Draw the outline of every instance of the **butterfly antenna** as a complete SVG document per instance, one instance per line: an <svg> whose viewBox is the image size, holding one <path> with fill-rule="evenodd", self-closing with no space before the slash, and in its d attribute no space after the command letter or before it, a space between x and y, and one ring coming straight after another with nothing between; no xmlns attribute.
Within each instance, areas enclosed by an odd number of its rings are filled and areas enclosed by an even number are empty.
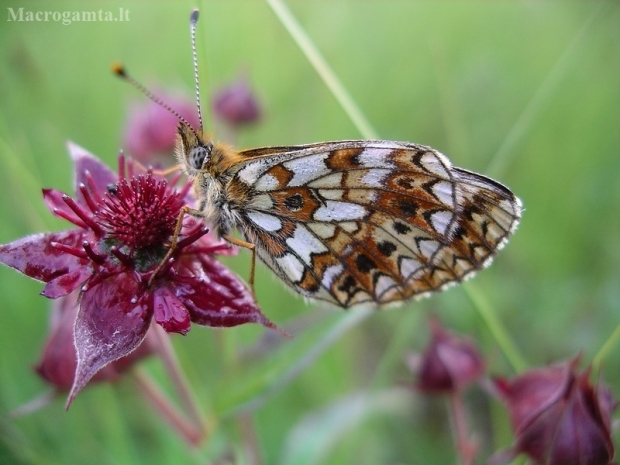
<svg viewBox="0 0 620 465"><path fill-rule="evenodd" d="M168 105L144 86L127 73L126 69L120 63L114 63L111 70L118 76L130 84L137 89L148 98L168 111L176 117L183 123L189 127L194 132L191 124L176 111Z"/></svg>
<svg viewBox="0 0 620 465"><path fill-rule="evenodd" d="M199 83L197 54L196 45L196 25L198 20L199 14L199 9L194 9L191 14L190 19L190 27L191 37L192 51L194 70L195 85L196 97L197 109L200 125L200 129L202 133L203 130L203 123L200 99Z"/></svg>

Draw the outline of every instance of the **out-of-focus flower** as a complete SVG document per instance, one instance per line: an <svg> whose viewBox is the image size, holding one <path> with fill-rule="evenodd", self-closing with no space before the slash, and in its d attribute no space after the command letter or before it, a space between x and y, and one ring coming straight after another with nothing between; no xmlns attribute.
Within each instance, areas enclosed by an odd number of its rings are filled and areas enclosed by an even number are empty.
<svg viewBox="0 0 620 465"><path fill-rule="evenodd" d="M497 464L509 462L520 453L526 454L538 465L608 465L614 454L614 449L610 434L610 425L611 413L615 407L610 391L602 386L592 386L588 380L589 369L582 373L575 373L578 357L571 360L544 368L531 370L511 380L499 379L495 380L495 385L508 408L516 438L514 446L510 449L496 454L488 463Z"/></svg>
<svg viewBox="0 0 620 465"><path fill-rule="evenodd" d="M240 279L215 259L214 253L230 253L228 245L207 235L208 230L197 218L185 217L176 249L164 267L157 270L167 252L182 206L194 202L189 196L189 183L178 191L163 178L119 157L119 175L115 174L92 155L75 145L69 144L69 150L75 164L76 180L76 200L54 189L43 190L45 202L54 214L73 223L77 227L62 232L35 234L5 245L0 245L0 262L46 284L41 294L49 298L64 297L79 289L79 310L75 321L74 336L77 353L77 367L67 405L93 376L110 363L130 354L141 345L153 319L167 331L185 334L192 323L216 327L229 327L247 323L259 323L269 327L275 327L262 313L255 302L252 293Z"/></svg>
<svg viewBox="0 0 620 465"><path fill-rule="evenodd" d="M424 392L433 393L447 393L460 390L479 378L484 371L484 362L474 342L468 339L453 334L444 329L438 321L433 319L430 323L432 334L431 340L421 357L416 368L418 378L417 387Z"/></svg>
<svg viewBox="0 0 620 465"><path fill-rule="evenodd" d="M128 120L124 136L124 146L128 153L143 163L153 165L165 157L174 162L173 154L177 135L178 118L164 107L151 100L140 103L133 103L130 107ZM199 129L200 125L194 101L186 97L179 92L170 92L155 88L155 95L176 111L194 127Z"/></svg>
<svg viewBox="0 0 620 465"><path fill-rule="evenodd" d="M245 76L241 76L237 80L215 92L213 96L213 106L214 116L223 121L233 128L256 123L260 119L261 113L260 107L258 101Z"/></svg>

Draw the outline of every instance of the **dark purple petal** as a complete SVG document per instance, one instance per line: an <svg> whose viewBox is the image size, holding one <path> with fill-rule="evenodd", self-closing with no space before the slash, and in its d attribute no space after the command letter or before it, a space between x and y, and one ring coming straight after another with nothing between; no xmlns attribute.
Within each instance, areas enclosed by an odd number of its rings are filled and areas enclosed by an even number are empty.
<svg viewBox="0 0 620 465"><path fill-rule="evenodd" d="M181 273L171 286L171 290L190 312L192 322L202 325L216 327L230 327L247 323L258 323L272 328L276 327L262 313L256 303L250 290L238 277L222 264L209 255L201 254L189 258L184 256L176 269Z"/></svg>
<svg viewBox="0 0 620 465"><path fill-rule="evenodd" d="M79 311L75 324L75 344L78 355L78 364L73 385L67 401L67 409L78 393L99 370L110 363L134 351L142 342L148 330L152 314L149 310L149 299L142 284L136 281L132 273L120 273L109 278L83 293Z"/></svg>
<svg viewBox="0 0 620 465"><path fill-rule="evenodd" d="M607 465L612 457L614 448L608 431L602 427L603 422L594 414L593 407L598 408L598 402L592 399L592 389L586 379L583 383L576 381L576 385L570 394L561 416L554 431L554 439L549 455L549 465L563 465L571 463L590 465Z"/></svg>
<svg viewBox="0 0 620 465"><path fill-rule="evenodd" d="M64 391L70 388L74 380L77 363L77 358L74 344L73 329L78 308L77 301L77 293L54 301L52 309L52 320L49 335L44 347L41 360L35 368L36 372L49 383Z"/></svg>
<svg viewBox="0 0 620 465"><path fill-rule="evenodd" d="M52 299L54 299L68 295L75 290L91 276L93 271L90 267L83 266L69 273L60 276L48 282L41 293L42 296Z"/></svg>
<svg viewBox="0 0 620 465"><path fill-rule="evenodd" d="M53 233L38 234L25 237L8 244L0 245L0 262L34 279L44 282L48 282L58 277L76 270L87 265L90 261L75 256L60 250L51 244L55 242L61 243L72 248L81 248L84 234L79 228L66 231Z"/></svg>
<svg viewBox="0 0 620 465"><path fill-rule="evenodd" d="M559 401L565 394L573 381L572 371L578 359L549 366L545 368L533 369L522 375L512 380L496 379L495 384L508 406L512 424L516 432L522 431L530 423L531 419L541 414L548 408Z"/></svg>
<svg viewBox="0 0 620 465"><path fill-rule="evenodd" d="M170 290L165 288L159 288L154 291L153 298L154 311L153 315L156 322L162 326L168 332L175 332L185 335L190 329L190 315L187 309L174 295Z"/></svg>
<svg viewBox="0 0 620 465"><path fill-rule="evenodd" d="M74 163L75 183L75 191L78 201L81 205L85 205L85 201L79 188L80 184L95 188L100 195L106 193L108 184L115 184L118 180L118 175L109 168L93 155L81 147L71 142L67 142L67 147ZM88 174L91 176L89 181Z"/></svg>
<svg viewBox="0 0 620 465"><path fill-rule="evenodd" d="M55 300L52 307L52 315L48 338L44 347L40 362L35 368L36 372L47 382L51 384L59 391L69 391L74 381L77 364L77 358L74 340L74 326L78 311L78 293L76 292L65 297ZM136 350L129 355L113 362L105 367L92 378L89 384L94 382L113 381L117 379L121 373L131 367L138 361L152 352L148 344L141 344Z"/></svg>

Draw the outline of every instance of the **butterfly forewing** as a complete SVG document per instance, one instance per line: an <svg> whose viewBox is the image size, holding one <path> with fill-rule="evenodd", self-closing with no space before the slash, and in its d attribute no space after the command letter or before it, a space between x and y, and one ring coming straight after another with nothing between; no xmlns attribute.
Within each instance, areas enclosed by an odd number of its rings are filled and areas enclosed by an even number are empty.
<svg viewBox="0 0 620 465"><path fill-rule="evenodd" d="M236 224L247 240L255 245L258 256L286 283L302 295L329 301L344 307L368 301L380 304L422 296L464 279L487 264L515 228L520 216L520 201L504 186L483 176L453 167L442 154L426 146L388 141L342 141L292 147L273 147L240 152L244 159L229 170L228 190L246 192L246 198L236 211Z"/></svg>

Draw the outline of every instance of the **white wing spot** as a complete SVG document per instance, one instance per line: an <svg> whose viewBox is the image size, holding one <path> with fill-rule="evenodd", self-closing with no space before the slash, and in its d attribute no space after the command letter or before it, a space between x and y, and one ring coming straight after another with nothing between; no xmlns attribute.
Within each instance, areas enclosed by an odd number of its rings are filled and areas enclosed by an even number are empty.
<svg viewBox="0 0 620 465"><path fill-rule="evenodd" d="M255 189L262 191L271 191L278 188L280 184L277 178L270 174L262 175L254 185Z"/></svg>
<svg viewBox="0 0 620 465"><path fill-rule="evenodd" d="M276 258L275 260L282 270L293 282L297 283L301 281L305 268L302 262L298 258L291 254L287 252L284 256Z"/></svg>
<svg viewBox="0 0 620 465"><path fill-rule="evenodd" d="M253 197L248 205L248 209L265 210L271 210L274 206L274 202L269 194L260 194Z"/></svg>
<svg viewBox="0 0 620 465"><path fill-rule="evenodd" d="M391 277L385 275L381 275L378 279L376 284L375 291L375 295L378 296L382 295L386 291L397 284L395 282Z"/></svg>
<svg viewBox="0 0 620 465"><path fill-rule="evenodd" d="M450 178L450 173L446 170L451 168L451 164L447 158L438 152L426 152L421 158L420 162L424 167L427 170L443 178Z"/></svg>
<svg viewBox="0 0 620 465"><path fill-rule="evenodd" d="M342 273L343 269L343 264L335 265L326 268L323 274L322 284L325 288L329 289L336 278Z"/></svg>
<svg viewBox="0 0 620 465"><path fill-rule="evenodd" d="M400 261L400 272L403 277L407 278L417 271L422 266L420 262L412 258L407 257L403 257Z"/></svg>
<svg viewBox="0 0 620 465"><path fill-rule="evenodd" d="M378 188L385 187L385 179L390 172L389 170L381 169L372 169L362 176L361 181L365 186L370 187Z"/></svg>
<svg viewBox="0 0 620 465"><path fill-rule="evenodd" d="M395 165L389 160L388 161L388 157L393 151L393 149L381 148L377 148L371 147L363 150L357 158L362 166L370 168L383 168L394 169Z"/></svg>
<svg viewBox="0 0 620 465"><path fill-rule="evenodd" d="M331 173L331 171L325 164L325 159L328 157L329 153L321 153L315 155L294 159L284 163L283 165L294 174L293 178L289 181L288 186L304 186L313 180Z"/></svg>
<svg viewBox="0 0 620 465"><path fill-rule="evenodd" d="M434 229L438 232L443 235L447 234L449 231L447 230L450 223L454 215L449 211L438 211L440 212L433 213L430 217L430 221Z"/></svg>
<svg viewBox="0 0 620 465"><path fill-rule="evenodd" d="M256 182L258 177L266 170L268 166L265 159L251 161L238 172L237 176L248 185L252 185Z"/></svg>
<svg viewBox="0 0 620 465"><path fill-rule="evenodd" d="M445 181L441 181L433 185L432 190L434 194L440 201L448 206L453 206L455 199L453 198L454 190L453 185L450 183Z"/></svg>
<svg viewBox="0 0 620 465"><path fill-rule="evenodd" d="M329 222L334 221L349 221L362 220L364 216L366 216L368 212L364 206L357 204L345 202L333 201L327 200L324 205L315 211L314 220L319 221L325 221Z"/></svg>
<svg viewBox="0 0 620 465"><path fill-rule="evenodd" d="M344 194L344 190L340 189L319 189L318 192L319 195L328 200L340 200L343 198Z"/></svg>
<svg viewBox="0 0 620 465"><path fill-rule="evenodd" d="M342 185L343 172L339 172L337 173L333 173L315 180L309 183L307 187L318 188L340 188Z"/></svg>
<svg viewBox="0 0 620 465"><path fill-rule="evenodd" d="M312 264L311 258L313 254L324 253L328 250L322 242L307 229L299 224L295 227L294 235L286 240L288 247L297 253L307 265L311 266Z"/></svg>
<svg viewBox="0 0 620 465"><path fill-rule="evenodd" d="M271 232L279 231L282 227L282 223L280 219L274 216L265 213L259 212L248 212L247 215L250 220L262 229Z"/></svg>
<svg viewBox="0 0 620 465"><path fill-rule="evenodd" d="M419 247L420 251L425 257L430 258L433 256L440 246L441 245L437 242L432 240L422 240L424 241L420 241Z"/></svg>
<svg viewBox="0 0 620 465"><path fill-rule="evenodd" d="M311 223L307 225L315 234L324 239L332 238L335 234L336 229L336 225L331 223Z"/></svg>

